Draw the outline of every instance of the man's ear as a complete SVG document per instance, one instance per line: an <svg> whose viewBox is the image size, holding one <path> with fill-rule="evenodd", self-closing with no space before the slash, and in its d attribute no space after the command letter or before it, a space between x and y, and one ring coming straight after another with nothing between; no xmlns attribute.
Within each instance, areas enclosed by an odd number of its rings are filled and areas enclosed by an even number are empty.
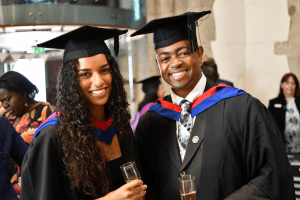
<svg viewBox="0 0 300 200"><path fill-rule="evenodd" d="M203 47L201 46L199 46L198 49L197 54L198 52L198 56L202 58L204 51Z"/></svg>
<svg viewBox="0 0 300 200"><path fill-rule="evenodd" d="M160 68L160 66L157 58L156 57L155 61L158 67Z"/></svg>

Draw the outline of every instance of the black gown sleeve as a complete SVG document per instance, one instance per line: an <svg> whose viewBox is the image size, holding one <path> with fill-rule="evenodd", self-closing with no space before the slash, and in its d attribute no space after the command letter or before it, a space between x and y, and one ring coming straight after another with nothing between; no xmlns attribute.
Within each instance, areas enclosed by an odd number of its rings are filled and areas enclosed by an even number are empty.
<svg viewBox="0 0 300 200"><path fill-rule="evenodd" d="M270 198L259 189L255 184L251 183L248 184L242 187L238 190L229 196L230 197L225 198L225 200L237 200L235 199L244 200L270 200Z"/></svg>
<svg viewBox="0 0 300 200"><path fill-rule="evenodd" d="M150 156L148 156L148 152L152 150L148 149L147 148L148 145L146 145L147 141L147 135L149 128L149 124L148 113L144 113L146 114L142 115L137 126L137 128L135 134L135 139L137 156L139 160L141 167L143 171L143 178L144 184L148 185L147 186L146 199L149 200L158 200L155 189L156 184L156 175L155 173L150 166L151 166L151 164L149 160Z"/></svg>
<svg viewBox="0 0 300 200"><path fill-rule="evenodd" d="M51 126L46 127L40 131L39 135L34 138L24 158L23 163L22 172L22 176L21 183L22 181L21 200L63 200L70 199L66 194L64 187L66 183L63 172L64 170L62 167L62 159L61 152L57 140L54 136L56 132L56 127L53 125L49 125Z"/></svg>
<svg viewBox="0 0 300 200"><path fill-rule="evenodd" d="M267 108L258 100L254 98L249 98L247 106L244 130L244 137L242 150L243 156L243 161L245 165L247 175L250 180L249 183L253 183L258 188L268 197L264 199L276 199L295 200L294 191L294 185L289 163L279 129L278 129L274 120ZM246 198L245 194L243 199L253 199L251 198L247 198ZM249 185L245 185L244 187L249 187Z"/></svg>

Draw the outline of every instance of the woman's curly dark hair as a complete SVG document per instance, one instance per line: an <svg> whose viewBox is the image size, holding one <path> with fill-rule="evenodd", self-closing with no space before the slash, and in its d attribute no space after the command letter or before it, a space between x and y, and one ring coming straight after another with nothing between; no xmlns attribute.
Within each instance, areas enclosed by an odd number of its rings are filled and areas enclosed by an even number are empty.
<svg viewBox="0 0 300 200"><path fill-rule="evenodd" d="M78 60L73 60L64 64L60 70L58 78L57 100L56 110L62 113L57 129L58 133L59 143L63 151L63 161L66 165L66 173L70 178L72 183L72 187L87 194L91 195L95 198L106 195L110 190L110 179L106 165L106 160L100 148L96 143L94 128L91 121L91 113L87 102L80 88L77 70ZM117 134L119 138L130 132L130 122L129 124L130 116L128 108L127 95L123 87L124 83L117 63L113 57L105 54L109 64L112 75L112 91L107 103L105 105L105 119L113 118L114 122L118 124L118 129Z"/></svg>

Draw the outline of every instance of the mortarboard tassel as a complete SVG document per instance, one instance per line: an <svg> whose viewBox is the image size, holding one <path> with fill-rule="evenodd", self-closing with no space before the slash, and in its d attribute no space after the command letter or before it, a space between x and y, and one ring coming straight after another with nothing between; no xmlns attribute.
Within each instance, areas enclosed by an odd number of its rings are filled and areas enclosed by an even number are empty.
<svg viewBox="0 0 300 200"><path fill-rule="evenodd" d="M187 23L188 33L188 37L191 47L191 51L193 52L198 51L198 47L196 35L196 24L194 14L192 12L188 12L187 17Z"/></svg>
<svg viewBox="0 0 300 200"><path fill-rule="evenodd" d="M114 31L114 52L116 56L118 56L119 50L119 32L116 28Z"/></svg>

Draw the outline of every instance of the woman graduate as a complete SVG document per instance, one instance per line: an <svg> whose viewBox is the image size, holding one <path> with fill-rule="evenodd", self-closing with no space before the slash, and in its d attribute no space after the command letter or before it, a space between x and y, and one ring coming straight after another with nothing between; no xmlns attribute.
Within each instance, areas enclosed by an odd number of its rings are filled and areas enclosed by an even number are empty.
<svg viewBox="0 0 300 200"><path fill-rule="evenodd" d="M104 40L114 37L114 49L117 56L118 50L118 36L127 32L127 30L108 29L84 26L39 45L43 47L65 49L62 67L59 74L56 113L49 117L43 125L37 130L23 162L21 200L29 200L90 199L126 199L135 200L142 199L145 194L146 187L140 179L125 184L119 167L124 163L135 160L139 168L139 162L135 158L132 130L129 122L130 116L121 74L117 63L111 54Z"/></svg>

